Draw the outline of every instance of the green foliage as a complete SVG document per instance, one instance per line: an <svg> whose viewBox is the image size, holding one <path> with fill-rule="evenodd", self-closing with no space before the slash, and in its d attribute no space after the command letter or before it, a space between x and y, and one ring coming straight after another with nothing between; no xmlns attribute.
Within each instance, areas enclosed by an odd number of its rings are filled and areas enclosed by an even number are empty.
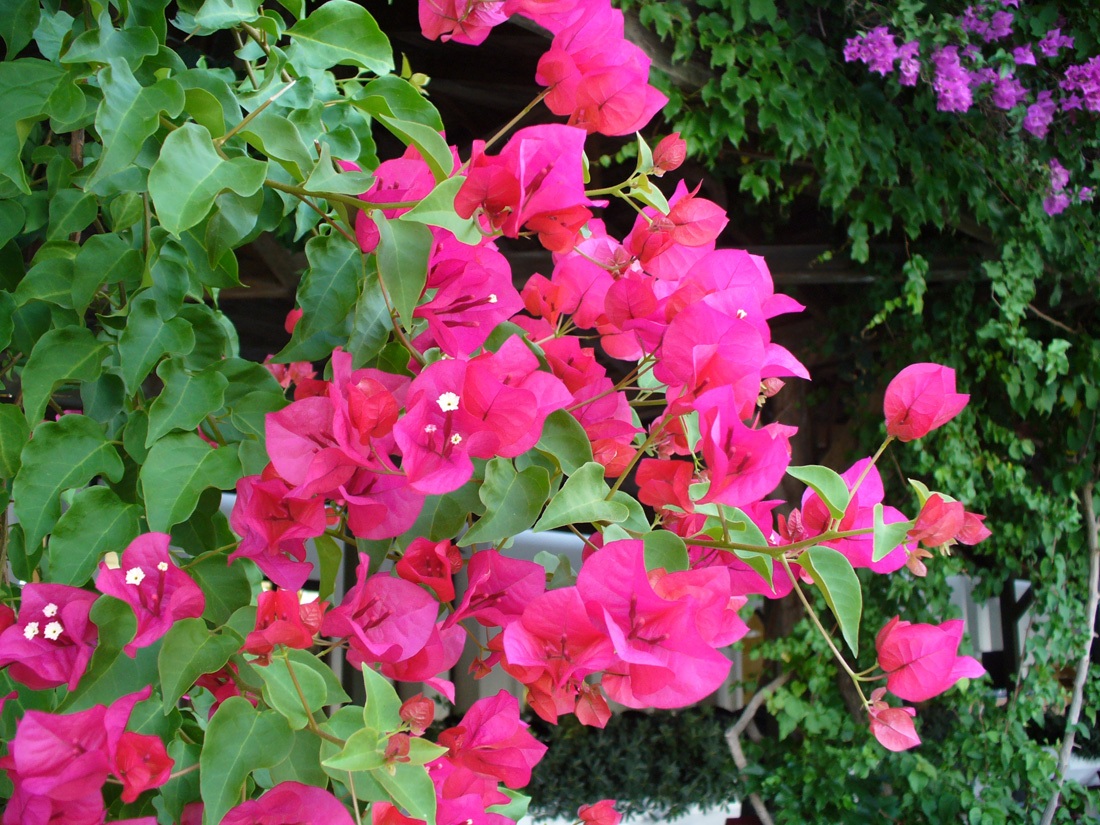
<svg viewBox="0 0 1100 825"><path fill-rule="evenodd" d="M680 711L626 712L612 717L604 730L581 726L573 717L563 717L555 727L534 718L531 729L550 749L535 769L527 791L532 797L531 812L536 818L561 817L572 820L579 805L606 798L617 799L616 809L630 816L659 810L672 820L693 803L703 808L728 803L744 795L724 734L734 720L730 714L717 708L701 706Z"/></svg>
<svg viewBox="0 0 1100 825"><path fill-rule="evenodd" d="M795 675L768 703L779 729L749 751L751 782L777 821L1033 822L1051 794L1052 760L1028 734L1033 723L1065 708L1067 692L1059 678L1080 654L1087 565L1077 491L1095 473L1100 343L1094 274L1098 237L1095 209L1083 204L1052 218L1042 209L1051 157L1061 160L1077 185L1096 186L1100 127L1095 116L1056 119L1045 142L1019 131L1019 115L979 105L965 115L937 112L927 67L917 87L904 87L842 57L845 40L879 25L889 25L903 41L920 38L925 60L932 46L966 36L954 18L963 7L944 3L843 3L838 0L794 0L780 4L714 0L692 3L629 0L624 5L662 38L675 63L692 59L711 71L698 89L669 80L666 114L688 142L689 151L752 198L771 241L782 243L795 209L815 204L834 222L838 248L876 277L870 287L830 296L823 350L851 387L844 397L867 397L895 369L917 360L954 366L971 406L941 431L892 452L882 467L888 500L904 501L908 477L951 492L973 511L987 514L994 537L981 545L928 561L929 580L895 574L887 584L864 579L864 624L875 628L894 615L942 620L946 604L930 598L948 572L964 571L977 580L975 599L995 598L1013 577L1031 581L1034 598L1024 656L1030 663L999 706L981 682L918 709L918 726L926 745L913 755L883 760L858 732L864 723L850 715L808 622L788 640L770 642L763 654ZM1076 38L1076 48L1059 63L1030 77L1053 87L1066 63L1082 63L1097 52L1100 30L1096 16L1071 4L1039 3L1016 11L1016 29L1035 41L1056 25ZM852 407L844 412L862 426L862 455L882 441L879 412ZM802 792L827 782L839 764L849 774L852 793L838 796ZM876 528L876 557L897 544L888 524ZM1083 800L1072 792L1057 821L1068 821ZM949 256L955 273L941 272Z"/></svg>

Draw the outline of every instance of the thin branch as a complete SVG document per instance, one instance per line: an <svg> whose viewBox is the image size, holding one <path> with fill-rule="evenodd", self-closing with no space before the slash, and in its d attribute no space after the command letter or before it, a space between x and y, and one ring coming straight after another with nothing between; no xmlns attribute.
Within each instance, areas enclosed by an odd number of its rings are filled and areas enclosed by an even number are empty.
<svg viewBox="0 0 1100 825"><path fill-rule="evenodd" d="M1058 807L1062 788L1074 745L1076 727L1080 719L1085 685L1088 675L1098 607L1100 601L1100 541L1093 497L1094 482L1091 478L1082 491L1086 530L1086 539L1090 558L1088 590L1083 650L1077 665L1070 708L1066 720L1066 728L1060 751L1056 773L1056 788L1043 814L1040 825L1050 825Z"/></svg>
<svg viewBox="0 0 1100 825"><path fill-rule="evenodd" d="M776 690L788 681L791 674L787 671L759 689L742 711L738 721L728 729L725 736L735 764L740 772L748 768L748 761L741 746L740 736L752 721L761 704ZM755 792L749 794L749 801L762 825L773 825L773 821L762 800Z"/></svg>
<svg viewBox="0 0 1100 825"><path fill-rule="evenodd" d="M1026 307L1039 318L1072 335L1076 335L1079 333L1062 322L1041 311L1029 302Z"/></svg>

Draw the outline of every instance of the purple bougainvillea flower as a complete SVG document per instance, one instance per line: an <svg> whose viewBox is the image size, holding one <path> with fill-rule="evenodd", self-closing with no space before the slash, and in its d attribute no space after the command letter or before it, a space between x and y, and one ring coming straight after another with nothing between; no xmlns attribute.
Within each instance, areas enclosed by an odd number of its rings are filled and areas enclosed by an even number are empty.
<svg viewBox="0 0 1100 825"><path fill-rule="evenodd" d="M887 690L907 701L917 702L927 700L944 692L962 678L976 678L985 674L985 670L977 660L968 656L958 657L957 652L962 637L963 625L961 620L947 621L938 626L923 624L912 624L895 616L876 635L876 648L879 666L887 673Z"/></svg>
<svg viewBox="0 0 1100 825"><path fill-rule="evenodd" d="M97 598L95 594L79 588L57 584L30 583L23 588L18 619L0 633L0 667L7 666L7 673L15 680L34 690L44 690L63 685L72 691L76 688L90 660L98 635L97 627L90 621L90 608Z"/></svg>
<svg viewBox="0 0 1100 825"><path fill-rule="evenodd" d="M221 825L355 825L351 815L341 802L326 790L293 781L286 781L274 786L258 799L245 802L231 809L221 821Z"/></svg>

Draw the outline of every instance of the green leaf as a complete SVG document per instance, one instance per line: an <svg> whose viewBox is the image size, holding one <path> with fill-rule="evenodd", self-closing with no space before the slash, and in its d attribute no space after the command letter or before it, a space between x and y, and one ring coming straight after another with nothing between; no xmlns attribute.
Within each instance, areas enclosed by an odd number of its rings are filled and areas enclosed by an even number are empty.
<svg viewBox="0 0 1100 825"><path fill-rule="evenodd" d="M619 502L604 500L611 492L604 479L604 467L596 462L589 462L577 470L565 483L562 488L551 500L542 516L532 529L537 532L571 524L596 523L616 523L624 521L631 515L627 506Z"/></svg>
<svg viewBox="0 0 1100 825"><path fill-rule="evenodd" d="M295 731L292 748L284 760L269 770L272 783L295 781L304 784L325 787L329 779L320 766L321 741L311 730Z"/></svg>
<svg viewBox="0 0 1100 825"><path fill-rule="evenodd" d="M376 253L378 272L402 323L407 328L411 327L413 313L427 280L428 261L432 245L431 232L426 225L386 219L378 212L376 218L380 236Z"/></svg>
<svg viewBox="0 0 1100 825"><path fill-rule="evenodd" d="M842 554L834 549L822 546L814 546L805 551L798 559L798 563L808 572L820 590L837 620L844 638L853 655L858 657L858 638L862 607L862 594L859 580L849 560Z"/></svg>
<svg viewBox="0 0 1100 825"><path fill-rule="evenodd" d="M150 86L140 86L126 62L114 60L97 74L103 96L96 113L96 129L103 143L103 151L87 186L93 190L96 183L125 169L135 161L146 140L160 129L160 117L162 113L171 118L178 116L184 108L185 96L183 88L175 78L165 78Z"/></svg>
<svg viewBox="0 0 1100 825"><path fill-rule="evenodd" d="M326 694L323 704L328 705L339 705L350 702L350 698L343 689L340 682L332 668L322 660L313 655L308 650L294 649L286 649L285 654L295 669L296 674L302 670L310 670L320 676L326 687ZM254 625L254 620L249 626L249 631Z"/></svg>
<svg viewBox="0 0 1100 825"><path fill-rule="evenodd" d="M415 147L429 167L437 183L445 181L454 170L454 157L445 139L436 130L422 124L403 120L378 113L375 118L381 123L395 136L407 145Z"/></svg>
<svg viewBox="0 0 1100 825"><path fill-rule="evenodd" d="M133 611L129 604L104 594L91 605L90 618L99 630L95 651L76 691L66 696L59 709L76 710L88 707L96 702L87 700L89 695L103 692L104 677L112 672L116 664L127 659L122 653L124 646L133 640L137 625Z"/></svg>
<svg viewBox="0 0 1100 825"><path fill-rule="evenodd" d="M213 631L208 629L205 621L200 618L186 618L175 622L164 637L158 661L158 669L163 701L163 712L165 716L172 711L183 694L190 690L199 677L220 670L240 648L244 641L238 633L226 627Z"/></svg>
<svg viewBox="0 0 1100 825"><path fill-rule="evenodd" d="M215 554L201 558L190 565L187 571L203 591L206 602L203 618L220 627L228 622L236 610L250 602L252 598L252 588L246 569L249 563L239 560L229 564L223 554Z"/></svg>
<svg viewBox="0 0 1100 825"><path fill-rule="evenodd" d="M435 495L428 495L420 512L412 527L398 538L399 543L406 543L419 536L424 536L434 541L455 537L466 524L469 513L483 514L483 505L478 495L476 484L469 483L458 490L441 496Z"/></svg>
<svg viewBox="0 0 1100 825"><path fill-rule="evenodd" d="M289 172L295 180L304 180L314 167L314 157L297 126L289 119L267 109L249 123L246 128L238 133L244 140L257 149L260 153L280 162L281 166Z"/></svg>
<svg viewBox="0 0 1100 825"><path fill-rule="evenodd" d="M149 429L144 446L149 447L158 439L174 429L194 431L207 416L222 407L228 381L218 370L217 365L213 365L202 371L191 373L176 359L169 359L162 362L156 370L164 385L162 392L149 406Z"/></svg>
<svg viewBox="0 0 1100 825"><path fill-rule="evenodd" d="M454 198L466 179L460 175L442 181L417 205L401 216L401 220L413 221L450 230L460 242L470 245L476 245L482 237L476 218L463 219L454 211Z"/></svg>
<svg viewBox="0 0 1100 825"><path fill-rule="evenodd" d="M23 402L28 422L32 425L41 420L56 384L65 381L92 381L100 375L103 361L107 353L106 347L97 341L90 330L78 325L49 330L36 344L22 373Z"/></svg>
<svg viewBox="0 0 1100 825"><path fill-rule="evenodd" d="M209 131L196 123L187 123L169 134L164 143L160 155L150 171L148 181L149 191L162 226L176 236L200 222L211 209L215 196L228 189L242 196L252 195L263 185L267 172L266 162L244 157L225 160L218 155Z"/></svg>
<svg viewBox="0 0 1100 825"><path fill-rule="evenodd" d="M26 213L21 204L14 200L0 201L0 248L21 233L25 225Z"/></svg>
<svg viewBox="0 0 1100 825"><path fill-rule="evenodd" d="M97 199L91 194L75 189L63 189L55 194L49 203L49 223L47 233L47 240L62 240L75 233L81 232L94 221L98 213Z"/></svg>
<svg viewBox="0 0 1100 825"><path fill-rule="evenodd" d="M330 598L334 592L336 578L343 560L343 550L332 537L327 535L322 535L314 539L314 545L318 555L320 564L320 581L318 599L322 601Z"/></svg>
<svg viewBox="0 0 1100 825"><path fill-rule="evenodd" d="M333 349L347 341L348 326L345 322L355 303L365 260L358 246L337 235L312 237L306 245L306 253L310 266L299 285L297 298L303 314L293 332L290 343L277 356L278 361L317 360L327 357Z"/></svg>
<svg viewBox="0 0 1100 825"><path fill-rule="evenodd" d="M428 825L435 825L436 797L434 786L425 767L405 763L395 763L370 773L387 793L396 805L404 810L412 817L425 820Z"/></svg>
<svg viewBox="0 0 1100 825"><path fill-rule="evenodd" d="M99 234L91 237L80 247L72 268L72 281L70 291L73 308L81 314L87 309L101 284L114 284L120 282L131 284L140 283L143 264L141 253L127 244L118 234Z"/></svg>
<svg viewBox="0 0 1100 825"><path fill-rule="evenodd" d="M44 60L32 59L20 59L0 64L0 110L5 114L0 120L0 175L7 178L26 194L31 192L20 154L34 123L47 117L47 103L52 93L65 78L65 70Z"/></svg>
<svg viewBox="0 0 1100 825"><path fill-rule="evenodd" d="M540 438L535 448L555 460L565 474L570 475L574 473L582 466L593 461L591 444L583 428L575 418L564 410L554 410L545 420Z"/></svg>
<svg viewBox="0 0 1100 825"><path fill-rule="evenodd" d="M96 475L104 475L115 483L121 478L124 468L115 447L107 441L99 424L83 415L69 414L55 422L47 421L38 425L21 453L21 467L12 487L15 509L26 535L26 546L31 553L58 520L61 508L60 496L65 490L86 486Z"/></svg>
<svg viewBox="0 0 1100 825"><path fill-rule="evenodd" d="M4 40L6 47L6 59L10 60L30 43L39 20L40 12L39 0L8 0L0 6L0 37Z"/></svg>
<svg viewBox="0 0 1100 825"><path fill-rule="evenodd" d="M146 57L157 54L160 44L155 33L148 27L133 27L125 29L114 29L109 10L104 6L97 20L97 27L89 29L76 37L60 59L61 64L91 63L107 64L113 61L126 63L135 70Z"/></svg>
<svg viewBox="0 0 1100 825"><path fill-rule="evenodd" d="M259 712L244 697L234 696L224 701L209 722L200 759L200 789L204 804L203 825L217 825L231 808L239 803L246 778L256 769L275 767L287 756L293 742L293 733L282 716L273 711Z"/></svg>
<svg viewBox="0 0 1100 825"><path fill-rule="evenodd" d="M377 273L373 270L366 276L352 316L352 329L347 348L353 357L353 367L359 368L378 355L392 333L391 318Z"/></svg>
<svg viewBox="0 0 1100 825"><path fill-rule="evenodd" d="M293 680L285 658L273 657L268 666L255 668L257 673L263 681L263 698L266 703L285 718L291 729L298 730L305 728L310 722L298 691L304 696L310 713L320 710L326 702L327 691L324 679L312 669L295 667Z"/></svg>
<svg viewBox="0 0 1100 825"><path fill-rule="evenodd" d="M20 454L29 439L30 428L21 410L13 404L0 403L0 474L6 479L13 479L20 469Z"/></svg>
<svg viewBox="0 0 1100 825"><path fill-rule="evenodd" d="M680 537L664 529L653 531L642 536L644 547L646 570L650 571L664 568L669 573L688 569L689 561L686 545Z"/></svg>
<svg viewBox="0 0 1100 825"><path fill-rule="evenodd" d="M909 531L914 525L914 521L904 521L885 524L883 515L884 509L882 503L875 503L873 510L873 538L874 548L872 562L878 562L904 542Z"/></svg>
<svg viewBox="0 0 1100 825"><path fill-rule="evenodd" d="M847 486L842 477L832 470L826 467L818 465L807 465L799 467L793 466L788 467L787 474L804 483L816 492L828 509L833 518L842 518L850 501L850 493Z"/></svg>
<svg viewBox="0 0 1100 825"><path fill-rule="evenodd" d="M16 310L15 301L10 292L0 292L0 349L6 349L11 341L14 330L14 322L13 317Z"/></svg>
<svg viewBox="0 0 1100 825"><path fill-rule="evenodd" d="M388 743L388 736L376 729L369 726L357 731L348 738L343 748L336 754L325 759L323 763L325 767L335 770L348 771L357 771L372 770L383 767L385 763L385 750Z"/></svg>
<svg viewBox="0 0 1100 825"><path fill-rule="evenodd" d="M146 291L130 302L129 315L119 341L119 351L122 377L130 394L135 393L142 382L160 358L166 354L185 355L191 351L195 344L194 332L185 320L178 318L164 321L159 314L157 301L152 294Z"/></svg>
<svg viewBox="0 0 1100 825"><path fill-rule="evenodd" d="M351 104L360 108L372 115L382 114L405 121L419 123L429 127L438 132L443 132L444 125L438 111L418 88L403 78L391 74L377 78L366 85L360 93L350 100Z"/></svg>
<svg viewBox="0 0 1100 825"><path fill-rule="evenodd" d="M240 461L233 447L212 448L194 433L173 433L163 437L153 445L140 472L140 478L150 530L166 532L174 525L185 521L195 509L202 492L210 486L225 490L234 488L240 474Z"/></svg>
<svg viewBox="0 0 1100 825"><path fill-rule="evenodd" d="M260 7L261 0L206 0L195 16L195 24L206 32L211 32L232 27L244 22L252 22L261 16Z"/></svg>
<svg viewBox="0 0 1100 825"><path fill-rule="evenodd" d="M363 711L363 721L365 726L381 732L392 732L401 725L400 711L401 701L392 684L383 676L371 667L365 666L363 672L366 699Z"/></svg>
<svg viewBox="0 0 1100 825"><path fill-rule="evenodd" d="M514 536L527 529L534 523L550 493L549 475L542 467L531 466L518 473L509 459L494 458L486 465L485 476L479 495L485 506L485 514L458 541L459 546L468 546L475 543L497 543Z"/></svg>
<svg viewBox="0 0 1100 825"><path fill-rule="evenodd" d="M120 552L140 533L139 509L134 505L122 501L112 489L104 486L92 486L78 492L53 529L48 545L48 552L50 564L48 581L82 587L92 577L101 558L108 551Z"/></svg>
<svg viewBox="0 0 1100 825"><path fill-rule="evenodd" d="M327 70L335 64L359 66L380 75L388 74L394 70L392 50L388 39L366 9L348 0L330 0L285 32L293 41L287 52L288 59L295 67Z"/></svg>

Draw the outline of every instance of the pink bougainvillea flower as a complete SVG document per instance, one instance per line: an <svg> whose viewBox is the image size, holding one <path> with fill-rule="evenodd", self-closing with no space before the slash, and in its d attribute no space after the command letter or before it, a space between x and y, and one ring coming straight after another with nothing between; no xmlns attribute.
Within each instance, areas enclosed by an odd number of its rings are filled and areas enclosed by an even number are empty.
<svg viewBox="0 0 1100 825"><path fill-rule="evenodd" d="M371 825L425 825L425 821L404 815L397 807L390 803L381 801L372 803L371 816Z"/></svg>
<svg viewBox="0 0 1100 825"><path fill-rule="evenodd" d="M503 11L504 2L488 0L419 0L419 18L423 36L430 40L438 39L471 45L479 45L484 42L492 28L506 20L508 15Z"/></svg>
<svg viewBox="0 0 1100 825"><path fill-rule="evenodd" d="M912 540L918 541L928 547L935 547L954 541L956 534L962 529L966 511L960 502L946 499L938 493L933 493L925 502L908 536Z"/></svg>
<svg viewBox="0 0 1100 825"><path fill-rule="evenodd" d="M877 740L888 750L896 752L905 751L918 745L922 742L916 734L913 718L916 712L912 707L892 708L882 699L886 689L874 690L868 709L870 720L870 730Z"/></svg>
<svg viewBox="0 0 1100 825"><path fill-rule="evenodd" d="M365 663L394 663L409 659L423 649L432 634L439 605L428 593L418 586L386 573L368 576L369 558L361 552L356 584L348 591L340 605L326 614L320 628L324 635L350 639L348 659L358 669Z"/></svg>
<svg viewBox="0 0 1100 825"><path fill-rule="evenodd" d="M507 557L495 550L482 550L474 554L469 561L467 571L468 585L461 601L448 621L450 625L467 618L474 618L485 627L504 627L521 616L529 603L545 591L546 572L544 567L534 562Z"/></svg>
<svg viewBox="0 0 1100 825"><path fill-rule="evenodd" d="M168 755L163 741L157 736L126 731L119 738L112 761L112 770L123 783L122 800L127 803L134 802L143 791L164 785L168 780L175 762Z"/></svg>
<svg viewBox="0 0 1100 825"><path fill-rule="evenodd" d="M956 534L955 538L959 543L967 545L974 545L979 543L992 535L992 531L983 524L985 516L967 511L964 516L963 526Z"/></svg>
<svg viewBox="0 0 1100 825"><path fill-rule="evenodd" d="M576 585L592 622L612 639L619 662L607 668L601 685L611 699L631 707L679 707L695 702L717 689L729 674L730 661L707 640L729 636L732 625L723 610L710 610L713 592L700 601L690 590L700 586L700 581L683 582L692 586L683 588L678 580L660 585L661 575L655 571L651 578L659 582L656 588L645 567L642 541L624 540L610 543L584 560ZM728 576L724 570L709 570L717 589L725 582L726 596L721 606L729 603ZM665 598L658 589L667 591L670 598Z"/></svg>
<svg viewBox="0 0 1100 825"><path fill-rule="evenodd" d="M732 412L735 402L733 388L726 386L703 394L696 399L694 407L700 414L701 447L709 473L710 487L702 501L723 503L728 506L741 508L758 501L773 491L782 479L791 460L790 440L797 431L796 427L773 423L760 428L749 428Z"/></svg>
<svg viewBox="0 0 1100 825"><path fill-rule="evenodd" d="M221 825L354 825L354 820L344 805L327 790L293 781L284 781L274 786L258 799L245 802L231 809L221 821Z"/></svg>
<svg viewBox="0 0 1100 825"><path fill-rule="evenodd" d="M14 773L20 790L28 796L42 796L59 801L74 801L97 794L111 772L105 723L106 708L100 704L86 710L71 714L62 715L30 710L19 720L14 737L8 746L10 761L9 774Z"/></svg>
<svg viewBox="0 0 1100 825"><path fill-rule="evenodd" d="M686 158L687 150L687 144L680 136L680 132L675 132L660 140L653 150L653 165L656 170L655 174L659 176L679 168Z"/></svg>
<svg viewBox="0 0 1100 825"><path fill-rule="evenodd" d="M586 613L585 606L576 587L565 587L543 593L528 603L520 619L509 624L503 633L504 669L528 687L528 705L543 719L555 723L558 716L574 712L580 698L587 695L590 687L584 679L616 662L611 639L591 622Z"/></svg>
<svg viewBox="0 0 1100 825"><path fill-rule="evenodd" d="M422 736L431 724L434 718L436 703L419 693L413 697L404 701L399 708L400 718L409 725L411 736Z"/></svg>
<svg viewBox="0 0 1100 825"><path fill-rule="evenodd" d="M323 615L329 603L315 601L301 605L297 592L285 590L263 591L259 593L255 629L246 636L244 650L259 657L257 663L266 665L275 646L281 644L291 648L306 649L312 647L314 635L319 632Z"/></svg>
<svg viewBox="0 0 1100 825"><path fill-rule="evenodd" d="M918 363L906 367L888 385L884 401L884 411L887 427L887 433L903 441L918 439L955 417L967 404L970 395L955 393L955 370L933 363Z"/></svg>
<svg viewBox="0 0 1100 825"><path fill-rule="evenodd" d="M6 667L11 678L34 690L44 690L63 685L74 691L90 662L98 635L97 627L90 621L90 609L96 598L96 594L71 586L56 584L29 583L22 590L18 620L0 633L0 667Z"/></svg>
<svg viewBox="0 0 1100 825"><path fill-rule="evenodd" d="M449 749L447 756L455 764L482 775L491 777L513 789L522 788L530 782L532 770L548 749L528 731L528 725L520 720L518 699L502 689L497 695L480 699L471 706L459 724L440 733L437 743Z"/></svg>
<svg viewBox="0 0 1100 825"><path fill-rule="evenodd" d="M312 571L312 564L306 561L305 540L322 535L327 525L323 498L296 498L290 495L290 487L270 465L261 476L245 476L237 482L237 496L230 518L231 527L242 537L242 541L229 557L230 563L237 558L251 558L276 585L292 590L300 589Z"/></svg>
<svg viewBox="0 0 1100 825"><path fill-rule="evenodd" d="M610 799L605 799L592 804L582 804L578 810L578 817L581 822L590 825L618 825L622 818L622 814L615 809L616 800Z"/></svg>
<svg viewBox="0 0 1100 825"><path fill-rule="evenodd" d="M102 562L96 580L96 587L102 592L126 602L131 606L137 619L137 631L133 640L124 647L124 651L133 658L137 650L148 646L165 635L177 620L201 616L205 608L205 598L203 592L190 576L177 566L169 551L170 536L163 533L149 533L136 537L122 553L120 568L110 568Z"/></svg>
<svg viewBox="0 0 1100 825"><path fill-rule="evenodd" d="M411 657L394 662L382 662L380 669L381 673L391 679L408 682L423 682L454 703L455 691L453 682L438 675L452 669L458 661L465 647L466 637L465 629L457 625L446 626L438 622L432 629L424 646Z"/></svg>
<svg viewBox="0 0 1100 825"><path fill-rule="evenodd" d="M462 569L463 561L460 550L450 541L433 542L426 538L418 537L413 540L406 549L404 554L394 567L400 577L410 582L426 585L440 601L449 602L455 598L453 576Z"/></svg>
<svg viewBox="0 0 1100 825"><path fill-rule="evenodd" d="M961 620L947 621L938 626L923 624L912 624L894 617L876 635L876 648L879 665L887 675L887 689L904 700L915 702L924 701L946 691L961 678L978 678L987 672L978 661L968 656L958 656L957 651L962 637L963 625Z"/></svg>

